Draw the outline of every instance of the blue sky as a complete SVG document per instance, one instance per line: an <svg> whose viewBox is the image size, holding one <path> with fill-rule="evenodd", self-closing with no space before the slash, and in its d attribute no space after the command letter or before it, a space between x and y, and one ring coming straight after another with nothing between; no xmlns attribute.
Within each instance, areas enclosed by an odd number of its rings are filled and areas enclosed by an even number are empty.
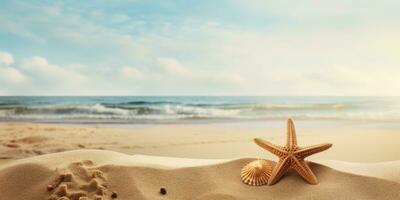
<svg viewBox="0 0 400 200"><path fill-rule="evenodd" d="M399 1L276 1L260 0L202 1L166 0L154 1L124 0L105 1L13 1L1 0L0 5L0 95L400 95L400 38Z"/></svg>

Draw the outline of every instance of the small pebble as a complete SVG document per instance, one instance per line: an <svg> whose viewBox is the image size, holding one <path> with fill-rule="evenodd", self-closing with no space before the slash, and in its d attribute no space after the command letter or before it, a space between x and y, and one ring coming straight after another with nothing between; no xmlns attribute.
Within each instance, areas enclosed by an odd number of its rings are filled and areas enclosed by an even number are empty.
<svg viewBox="0 0 400 200"><path fill-rule="evenodd" d="M53 185L48 185L47 187L47 191L51 191L55 189L54 188Z"/></svg>
<svg viewBox="0 0 400 200"><path fill-rule="evenodd" d="M111 198L112 197L113 199L117 198L117 193L116 192L112 192Z"/></svg>
<svg viewBox="0 0 400 200"><path fill-rule="evenodd" d="M165 187L161 187L160 190L160 194L162 195L166 195L167 193L167 191Z"/></svg>

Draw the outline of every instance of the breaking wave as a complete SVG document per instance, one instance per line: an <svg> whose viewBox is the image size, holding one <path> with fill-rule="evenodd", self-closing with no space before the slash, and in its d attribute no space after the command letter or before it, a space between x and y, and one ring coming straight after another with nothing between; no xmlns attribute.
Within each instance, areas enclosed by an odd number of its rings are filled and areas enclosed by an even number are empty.
<svg viewBox="0 0 400 200"><path fill-rule="evenodd" d="M167 101L128 101L126 102L111 103L79 104L61 104L49 105L45 104L23 105L12 102L8 103L0 103L0 119L7 120L17 119L34 120L62 120L75 119L84 121L87 120L126 120L130 121L141 120L157 121L170 120L178 120L185 119L190 120L213 119L225 119L223 120L236 119L252 120L263 119L282 119L291 116L300 119L353 119L376 120L400 120L400 111L387 112L369 111L358 109L359 105L348 103L329 103L307 104L288 104L234 103L187 103Z"/></svg>

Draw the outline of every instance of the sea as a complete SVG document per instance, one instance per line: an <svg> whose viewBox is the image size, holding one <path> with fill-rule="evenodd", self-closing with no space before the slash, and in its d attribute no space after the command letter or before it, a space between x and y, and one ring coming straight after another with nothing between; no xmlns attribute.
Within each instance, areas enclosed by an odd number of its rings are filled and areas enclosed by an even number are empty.
<svg viewBox="0 0 400 200"><path fill-rule="evenodd" d="M400 122L400 97L351 97L329 96L308 96L304 97L292 96L0 96L0 122L11 122L15 121L32 122L84 124L90 123L109 124L136 124L181 123L210 123L227 122L232 123L241 122L282 120L291 117L297 120L337 120L381 121Z"/></svg>

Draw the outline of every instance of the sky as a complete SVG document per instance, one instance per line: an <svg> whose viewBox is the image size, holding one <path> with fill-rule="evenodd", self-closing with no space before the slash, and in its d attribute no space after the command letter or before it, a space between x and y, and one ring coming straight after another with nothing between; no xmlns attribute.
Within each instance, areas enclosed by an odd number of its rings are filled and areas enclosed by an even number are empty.
<svg viewBox="0 0 400 200"><path fill-rule="evenodd" d="M76 0L20 1L0 0L0 95L272 95L299 96L312 95L375 96L400 96L400 11L400 1L389 0L375 1L369 0L351 1L345 0L321 1L219 0L190 1L186 0L106 0L86 1Z"/></svg>

